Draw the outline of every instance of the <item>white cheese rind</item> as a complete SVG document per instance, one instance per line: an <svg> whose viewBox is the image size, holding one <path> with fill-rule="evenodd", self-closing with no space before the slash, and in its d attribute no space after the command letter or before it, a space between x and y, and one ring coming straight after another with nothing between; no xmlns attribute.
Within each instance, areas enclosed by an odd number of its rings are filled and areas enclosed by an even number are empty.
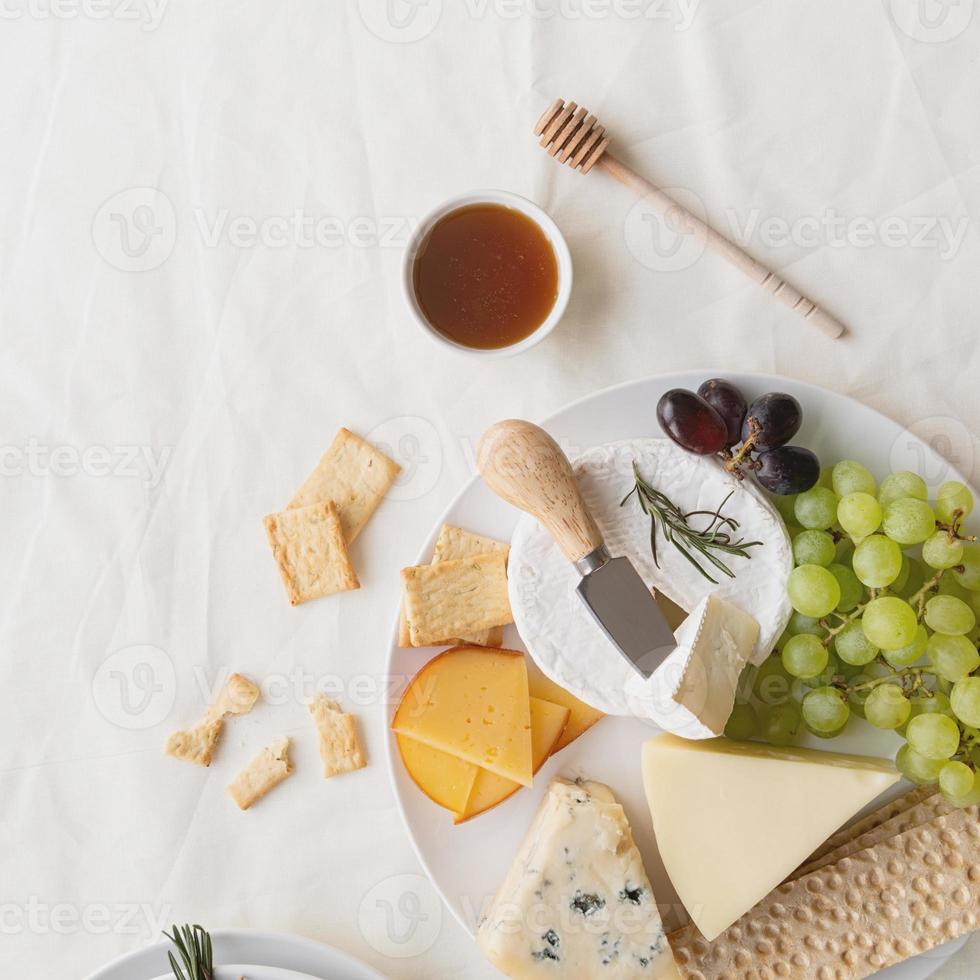
<svg viewBox="0 0 980 980"><path fill-rule="evenodd" d="M478 945L490 961L512 980L573 977L577 980L680 979L648 879L623 810L607 787L597 782L553 780L536 816L477 933Z"/></svg>
<svg viewBox="0 0 980 980"><path fill-rule="evenodd" d="M597 522L612 555L627 555L649 588L655 588L689 612L710 593L729 600L757 621L761 630L751 661L760 664L768 655L792 614L784 585L793 566L791 546L781 517L751 480L737 481L716 458L687 454L668 439L645 439L606 444L577 459L573 465L583 496ZM531 655L548 676L584 701L609 714L628 715L654 720L670 704L625 661L588 613L575 590L580 577L535 518L522 516L513 536L509 565L510 601L519 633ZM675 547L658 534L658 568L650 549L650 520L632 496L621 508L619 503L634 485L632 466L634 459L642 475L684 511L715 510L731 492L723 514L739 521L738 536L763 544L750 550L751 558L724 556L736 578L714 573L717 583L706 580Z"/></svg>
<svg viewBox="0 0 980 980"><path fill-rule="evenodd" d="M644 743L642 761L644 785L659 851L666 870L684 906L705 938L710 942L767 895L836 830L900 778L893 765L886 760L717 739L698 743L663 734Z"/></svg>

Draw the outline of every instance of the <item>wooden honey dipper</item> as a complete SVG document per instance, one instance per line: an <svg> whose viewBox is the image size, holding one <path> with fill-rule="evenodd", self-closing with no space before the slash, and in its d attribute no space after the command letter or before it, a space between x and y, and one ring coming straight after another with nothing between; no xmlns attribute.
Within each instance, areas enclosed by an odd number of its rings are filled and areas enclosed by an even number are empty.
<svg viewBox="0 0 980 980"><path fill-rule="evenodd" d="M556 99L540 118L534 128L535 135L540 137L540 145L560 162L587 174L596 164L642 197L650 200L663 215L672 212L678 215L687 231L701 233L709 246L829 337L838 339L845 331L844 325L773 272L679 204L654 185L606 151L611 143L604 128L588 110L572 102Z"/></svg>

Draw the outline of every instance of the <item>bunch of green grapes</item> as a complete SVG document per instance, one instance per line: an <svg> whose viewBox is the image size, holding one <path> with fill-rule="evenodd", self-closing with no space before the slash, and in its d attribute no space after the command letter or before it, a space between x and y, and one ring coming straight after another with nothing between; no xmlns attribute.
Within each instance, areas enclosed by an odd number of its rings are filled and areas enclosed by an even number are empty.
<svg viewBox="0 0 980 980"><path fill-rule="evenodd" d="M931 503L926 484L917 474L906 471L890 474L879 487L871 473L857 461L844 461L823 472L816 486L794 497L775 499L791 534L795 566L786 585L794 613L772 656L746 680L725 731L731 738L761 738L777 745L789 744L804 730L823 738L839 736L855 713L877 728L897 731L904 739L895 762L905 777L921 785L937 784L950 802L962 806L980 803L980 626L980 545L962 529L975 504L969 488L955 480L942 485Z"/></svg>

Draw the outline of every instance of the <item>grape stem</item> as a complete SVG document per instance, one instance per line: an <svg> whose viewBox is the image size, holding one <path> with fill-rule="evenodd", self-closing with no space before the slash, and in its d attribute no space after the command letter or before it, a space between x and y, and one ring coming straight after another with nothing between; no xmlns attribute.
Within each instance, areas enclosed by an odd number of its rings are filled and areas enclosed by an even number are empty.
<svg viewBox="0 0 980 980"><path fill-rule="evenodd" d="M752 469L758 468L749 455L761 427L754 415L748 418L749 435L735 453L727 453L724 465L726 471L734 474L740 480L744 478L742 466Z"/></svg>
<svg viewBox="0 0 980 980"><path fill-rule="evenodd" d="M947 569L941 569L936 572L934 576L923 584L921 588L910 597L907 601L909 605L916 609L917 617L920 622L924 614L924 607L927 596L937 588Z"/></svg>
<svg viewBox="0 0 980 980"><path fill-rule="evenodd" d="M893 682L896 678L903 679L907 677L915 677L918 683L913 687L913 691L922 683L922 674L932 674L931 670L926 667L910 667L899 671L895 671L885 676L873 679L854 685L844 685L851 692L874 688L884 683Z"/></svg>
<svg viewBox="0 0 980 980"><path fill-rule="evenodd" d="M843 614L836 612L828 614L841 621L837 627L829 625L826 618L819 619L819 625L826 630L828 635L823 640L824 646L829 647L834 637L843 631L846 627L860 618L867 604L867 603L857 605L849 614Z"/></svg>
<svg viewBox="0 0 980 980"><path fill-rule="evenodd" d="M977 535L964 535L960 533L962 521L965 515L963 509L957 509L953 513L951 522L947 523L937 522L936 527L940 530L946 532L948 541L951 544L958 540L969 542L977 542Z"/></svg>

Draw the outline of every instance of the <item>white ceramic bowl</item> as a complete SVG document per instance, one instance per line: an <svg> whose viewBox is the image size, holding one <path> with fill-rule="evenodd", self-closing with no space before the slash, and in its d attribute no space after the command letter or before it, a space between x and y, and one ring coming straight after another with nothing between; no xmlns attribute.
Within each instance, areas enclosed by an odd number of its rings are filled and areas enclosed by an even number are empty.
<svg viewBox="0 0 980 980"><path fill-rule="evenodd" d="M545 338L555 327L565 312L571 293L573 274L571 256L566 242L559 228L549 215L532 202L516 194L499 190L477 190L450 198L429 212L417 227L404 252L402 266L402 285L406 303L413 318L427 335L443 347L481 358L498 358L511 356L529 349ZM418 249L434 225L446 215L461 208L477 204L495 204L514 209L531 219L542 231L552 246L558 267L558 283L556 299L547 317L535 331L516 343L502 348L480 349L469 347L454 341L439 331L428 321L417 300L413 280L413 268Z"/></svg>

